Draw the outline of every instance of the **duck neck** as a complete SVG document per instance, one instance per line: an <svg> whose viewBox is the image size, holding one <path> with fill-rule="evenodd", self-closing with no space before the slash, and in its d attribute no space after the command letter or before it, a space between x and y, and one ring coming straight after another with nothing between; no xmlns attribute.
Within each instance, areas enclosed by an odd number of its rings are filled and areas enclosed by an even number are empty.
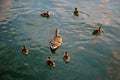
<svg viewBox="0 0 120 80"><path fill-rule="evenodd" d="M99 27L98 31L102 31L101 27Z"/></svg>
<svg viewBox="0 0 120 80"><path fill-rule="evenodd" d="M66 52L65 50L65 55L68 56L67 50Z"/></svg>
<svg viewBox="0 0 120 80"><path fill-rule="evenodd" d="M59 31L60 30L56 29L55 36L59 36Z"/></svg>
<svg viewBox="0 0 120 80"><path fill-rule="evenodd" d="M26 48L24 44L23 47L24 50Z"/></svg>

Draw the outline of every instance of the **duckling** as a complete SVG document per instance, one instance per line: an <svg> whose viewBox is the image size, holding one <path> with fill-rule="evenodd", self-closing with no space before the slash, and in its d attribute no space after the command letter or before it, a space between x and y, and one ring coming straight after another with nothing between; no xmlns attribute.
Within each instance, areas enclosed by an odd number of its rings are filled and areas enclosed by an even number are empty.
<svg viewBox="0 0 120 80"><path fill-rule="evenodd" d="M79 10L78 12L77 8L75 8L74 13L75 16L79 16Z"/></svg>
<svg viewBox="0 0 120 80"><path fill-rule="evenodd" d="M50 14L50 12L49 11L41 13L42 18L43 17L45 17L49 18Z"/></svg>
<svg viewBox="0 0 120 80"><path fill-rule="evenodd" d="M27 46L23 45L22 48L22 53L27 55L29 52L28 48L25 47Z"/></svg>
<svg viewBox="0 0 120 80"><path fill-rule="evenodd" d="M55 66L56 68L56 65L52 59L50 58L52 57L48 57L46 61L46 64L49 65L49 66L54 68Z"/></svg>
<svg viewBox="0 0 120 80"><path fill-rule="evenodd" d="M53 37L49 43L50 43L50 48L54 50L55 49L59 48L61 46L62 42L62 38L59 34L59 29L56 29L55 36Z"/></svg>
<svg viewBox="0 0 120 80"><path fill-rule="evenodd" d="M94 30L92 33L92 35L97 35L101 33L102 31L103 33L102 28L103 27L99 27L98 30Z"/></svg>
<svg viewBox="0 0 120 80"><path fill-rule="evenodd" d="M70 56L69 56L67 51L64 52L63 60L67 63L70 61Z"/></svg>

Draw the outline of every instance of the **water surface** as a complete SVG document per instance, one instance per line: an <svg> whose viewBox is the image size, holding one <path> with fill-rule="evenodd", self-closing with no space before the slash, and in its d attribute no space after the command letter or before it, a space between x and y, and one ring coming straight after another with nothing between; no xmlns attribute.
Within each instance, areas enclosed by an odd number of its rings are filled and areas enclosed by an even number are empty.
<svg viewBox="0 0 120 80"><path fill-rule="evenodd" d="M120 0L1 0L0 3L0 60L0 80L120 80L120 23ZM63 44L53 55L49 47L49 42L53 36L56 28L60 28L60 34L63 38ZM52 57L56 64L56 68L51 69L46 65L45 61L48 56ZM98 36L91 35L93 30L98 28L99 25L103 25L102 26L104 33ZM68 64L64 63L63 59L62 59L64 51L68 51L70 56L71 56L71 60ZM21 47L24 43L28 47L30 51L29 55L23 55L21 52ZM41 13L45 11L50 11L51 15L50 18L44 18L40 16L40 12ZM78 17L71 14L76 6L80 12L80 16Z"/></svg>

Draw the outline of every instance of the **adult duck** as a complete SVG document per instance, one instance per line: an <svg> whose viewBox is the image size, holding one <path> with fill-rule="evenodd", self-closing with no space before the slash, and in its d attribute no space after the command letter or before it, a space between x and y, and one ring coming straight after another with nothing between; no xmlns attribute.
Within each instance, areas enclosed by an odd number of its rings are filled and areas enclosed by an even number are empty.
<svg viewBox="0 0 120 80"><path fill-rule="evenodd" d="M41 13L42 18L43 17L45 17L49 18L50 14L50 12L49 11Z"/></svg>
<svg viewBox="0 0 120 80"><path fill-rule="evenodd" d="M28 48L24 45L22 47L22 53L26 55L30 52L29 51Z"/></svg>
<svg viewBox="0 0 120 80"><path fill-rule="evenodd" d="M75 8L74 12L73 12L75 16L79 16L79 10L78 12L77 8Z"/></svg>
<svg viewBox="0 0 120 80"><path fill-rule="evenodd" d="M70 56L69 56L67 51L64 52L63 60L67 63L70 61Z"/></svg>
<svg viewBox="0 0 120 80"><path fill-rule="evenodd" d="M50 43L50 48L54 50L55 49L59 48L61 46L62 42L62 38L59 34L59 29L56 29L55 36L53 37L49 43Z"/></svg>
<svg viewBox="0 0 120 80"><path fill-rule="evenodd" d="M99 29L93 31L92 34L93 35L99 35L102 31L103 33L102 28L102 27L97 28Z"/></svg>
<svg viewBox="0 0 120 80"><path fill-rule="evenodd" d="M54 68L55 66L56 68L56 65L52 59L50 58L52 57L48 57L46 61L46 64L49 65L49 66Z"/></svg>

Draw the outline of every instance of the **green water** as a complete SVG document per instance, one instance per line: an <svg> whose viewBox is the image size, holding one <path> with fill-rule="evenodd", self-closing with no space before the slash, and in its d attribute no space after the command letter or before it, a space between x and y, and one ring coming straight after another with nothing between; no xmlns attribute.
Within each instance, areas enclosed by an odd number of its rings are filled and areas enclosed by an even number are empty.
<svg viewBox="0 0 120 80"><path fill-rule="evenodd" d="M120 80L120 23L120 0L1 0L0 3L0 80ZM49 42L54 35L56 27L60 29L60 34L63 38L63 42L59 49L57 49L53 55L49 47ZM98 28L98 24L101 24L104 32L100 36L95 36L91 35L93 30ZM51 68L45 63L47 56L51 56L56 64L56 68ZM64 51L68 51L71 58L70 62L66 64L62 59ZM29 55L22 55L21 48L24 43L29 49ZM44 18L40 16L40 12L41 13L45 11L50 11L51 13L50 18ZM78 17L72 14L73 10L76 6L80 12L80 16Z"/></svg>

